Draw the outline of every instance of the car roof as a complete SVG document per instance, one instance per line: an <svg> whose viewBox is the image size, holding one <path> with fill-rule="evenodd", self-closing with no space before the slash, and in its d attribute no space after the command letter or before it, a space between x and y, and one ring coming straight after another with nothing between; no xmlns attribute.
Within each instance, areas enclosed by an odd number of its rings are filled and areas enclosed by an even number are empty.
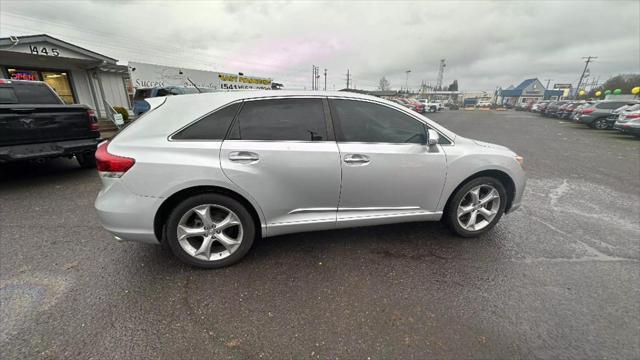
<svg viewBox="0 0 640 360"><path fill-rule="evenodd" d="M223 91L207 93L190 94L157 98L161 102L156 106L156 110L148 112L128 127L117 136L122 138L135 137L143 137L166 136L181 127L217 109L237 101L259 99L272 99L294 97L328 97L369 101L382 104L391 107L421 120L451 139L455 139L456 134L424 116L413 112L394 102L368 95L339 91L273 90L242 90L238 91ZM153 123L153 127L144 125L146 123Z"/></svg>

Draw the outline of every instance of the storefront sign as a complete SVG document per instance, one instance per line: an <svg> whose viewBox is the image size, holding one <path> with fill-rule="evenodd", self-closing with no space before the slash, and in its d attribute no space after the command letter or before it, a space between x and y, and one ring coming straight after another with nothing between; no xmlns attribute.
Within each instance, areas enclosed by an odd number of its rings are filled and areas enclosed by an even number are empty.
<svg viewBox="0 0 640 360"><path fill-rule="evenodd" d="M26 53L34 55L48 56L53 57L62 57L84 59L92 59L87 56L66 48L58 46L54 44L47 42L40 42L38 43L19 44L11 48L9 51L15 52Z"/></svg>
<svg viewBox="0 0 640 360"><path fill-rule="evenodd" d="M182 86L193 87L193 84L201 88L209 88L226 90L233 89L270 89L272 80L267 78L262 78L200 70L182 68L135 62L129 62L129 71L133 87L136 88L153 87Z"/></svg>

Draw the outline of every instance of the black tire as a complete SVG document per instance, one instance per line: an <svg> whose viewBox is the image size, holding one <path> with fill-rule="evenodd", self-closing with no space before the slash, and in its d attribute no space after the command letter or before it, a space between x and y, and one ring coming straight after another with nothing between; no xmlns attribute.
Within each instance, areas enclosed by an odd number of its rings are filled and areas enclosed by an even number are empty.
<svg viewBox="0 0 640 360"><path fill-rule="evenodd" d="M594 129L601 130L607 129L609 126L606 118L605 117L601 117L594 120L591 124Z"/></svg>
<svg viewBox="0 0 640 360"><path fill-rule="evenodd" d="M167 220L165 238L173 254L182 261L192 266L209 269L225 267L234 264L243 258L251 248L254 242L256 235L256 225L250 213L241 203L234 199L224 195L213 193L207 193L189 197L178 204L171 212ZM228 256L219 260L203 260L193 257L183 249L178 240L177 229L180 220L185 213L197 206L204 204L212 204L222 206L234 212L239 219L243 229L242 239L238 248Z"/></svg>
<svg viewBox="0 0 640 360"><path fill-rule="evenodd" d="M502 216L506 207L507 199L506 191L504 185L498 180L492 177L479 177L469 181L462 186L454 193L445 209L445 213L443 217L444 222L454 234L463 237L476 237L492 229ZM492 186L498 191L500 198L500 202L497 214L489 224L480 230L474 231L469 231L463 228L459 223L457 217L457 212L458 206L463 199L463 198L470 190L479 185L488 185Z"/></svg>
<svg viewBox="0 0 640 360"><path fill-rule="evenodd" d="M80 153L75 155L77 161L82 168L95 168L96 166L95 152L83 152L85 153Z"/></svg>

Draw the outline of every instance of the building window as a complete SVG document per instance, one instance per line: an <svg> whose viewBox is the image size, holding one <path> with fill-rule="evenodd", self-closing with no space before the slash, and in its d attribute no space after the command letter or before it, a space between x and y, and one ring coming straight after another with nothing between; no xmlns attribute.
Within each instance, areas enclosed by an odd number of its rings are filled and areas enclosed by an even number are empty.
<svg viewBox="0 0 640 360"><path fill-rule="evenodd" d="M49 85L60 97L67 104L75 104L75 97L68 72L64 71L48 70L39 70L25 69L7 68L7 71L11 79L18 80L43 81Z"/></svg>

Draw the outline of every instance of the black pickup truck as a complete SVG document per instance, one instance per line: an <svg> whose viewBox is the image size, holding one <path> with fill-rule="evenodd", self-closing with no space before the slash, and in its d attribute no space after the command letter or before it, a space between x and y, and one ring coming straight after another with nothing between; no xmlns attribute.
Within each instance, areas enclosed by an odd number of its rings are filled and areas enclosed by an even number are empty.
<svg viewBox="0 0 640 360"><path fill-rule="evenodd" d="M100 135L98 121L93 110L86 105L66 105L46 83L37 81L25 81L0 79L0 163L27 160L39 160L56 157L75 157L81 167L95 167L95 152Z"/></svg>

